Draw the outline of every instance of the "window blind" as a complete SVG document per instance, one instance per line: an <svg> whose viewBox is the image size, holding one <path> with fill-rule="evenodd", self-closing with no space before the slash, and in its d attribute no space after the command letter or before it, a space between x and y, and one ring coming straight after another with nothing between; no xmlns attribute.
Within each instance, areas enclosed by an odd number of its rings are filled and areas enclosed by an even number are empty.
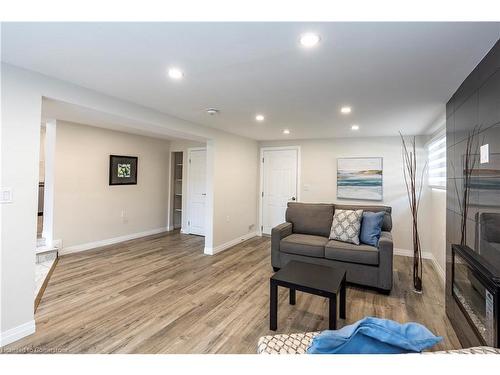
<svg viewBox="0 0 500 375"><path fill-rule="evenodd" d="M428 155L428 185L435 188L439 188L446 189L446 133L442 133L434 138L429 143L427 147Z"/></svg>

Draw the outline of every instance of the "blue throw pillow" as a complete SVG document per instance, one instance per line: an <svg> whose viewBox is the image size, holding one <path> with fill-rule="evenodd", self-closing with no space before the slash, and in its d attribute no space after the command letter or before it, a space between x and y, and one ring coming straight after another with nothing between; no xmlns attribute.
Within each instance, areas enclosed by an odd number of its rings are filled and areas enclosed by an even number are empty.
<svg viewBox="0 0 500 375"><path fill-rule="evenodd" d="M441 341L443 337L437 337L423 325L416 323L411 323L401 324L392 320L369 317L364 318L364 319L335 331L325 331L314 337L312 342L306 353L311 354L385 354L418 353L425 349L433 346Z"/></svg>
<svg viewBox="0 0 500 375"><path fill-rule="evenodd" d="M380 238L383 221L385 213L383 212L374 212L364 211L363 214L360 233L360 242L377 247Z"/></svg>

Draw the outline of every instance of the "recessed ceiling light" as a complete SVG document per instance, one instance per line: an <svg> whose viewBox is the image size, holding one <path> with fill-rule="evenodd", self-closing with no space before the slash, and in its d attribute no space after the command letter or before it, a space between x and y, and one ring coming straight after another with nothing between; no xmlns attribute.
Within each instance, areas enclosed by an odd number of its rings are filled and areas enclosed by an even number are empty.
<svg viewBox="0 0 500 375"><path fill-rule="evenodd" d="M182 71L178 68L172 67L174 68L169 68L168 72L168 76L172 79L177 80L182 79L184 75Z"/></svg>
<svg viewBox="0 0 500 375"><path fill-rule="evenodd" d="M347 114L351 113L352 110L351 107L347 106L345 106L341 107L341 110L340 110L342 114Z"/></svg>
<svg viewBox="0 0 500 375"><path fill-rule="evenodd" d="M255 117L256 121L261 122L265 120L265 119L264 115L260 114L257 114Z"/></svg>
<svg viewBox="0 0 500 375"><path fill-rule="evenodd" d="M214 108L208 108L206 111L208 114L212 116L218 114L219 112L220 111Z"/></svg>
<svg viewBox="0 0 500 375"><path fill-rule="evenodd" d="M307 48L310 48L316 46L320 41L320 36L314 33L305 33L300 36L300 41L301 45Z"/></svg>
<svg viewBox="0 0 500 375"><path fill-rule="evenodd" d="M359 125L352 125L351 128L351 130L355 130L353 131L359 130Z"/></svg>
<svg viewBox="0 0 500 375"><path fill-rule="evenodd" d="M283 134L287 135L290 134L290 130L288 129L284 129L283 132Z"/></svg>

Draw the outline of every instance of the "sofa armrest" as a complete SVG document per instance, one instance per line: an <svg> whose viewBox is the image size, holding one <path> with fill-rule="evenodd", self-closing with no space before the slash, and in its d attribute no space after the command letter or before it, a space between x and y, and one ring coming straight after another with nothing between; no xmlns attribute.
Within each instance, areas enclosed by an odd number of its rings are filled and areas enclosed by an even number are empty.
<svg viewBox="0 0 500 375"><path fill-rule="evenodd" d="M379 250L379 288L386 290L391 290L393 281L393 241L391 232L382 231L380 237L378 246Z"/></svg>
<svg viewBox="0 0 500 375"><path fill-rule="evenodd" d="M380 236L379 243L379 249L383 249L387 251L393 251L393 240L392 235L391 233L386 231L382 231Z"/></svg>
<svg viewBox="0 0 500 375"><path fill-rule="evenodd" d="M272 229L271 235L272 239L280 240L287 236L291 235L292 233L292 223L288 222L287 222L280 224Z"/></svg>
<svg viewBox="0 0 500 375"><path fill-rule="evenodd" d="M280 246L280 241L284 238L292 234L292 223L288 222L285 222L273 228L271 232L271 254L272 266L277 268L281 268L280 256L279 252Z"/></svg>

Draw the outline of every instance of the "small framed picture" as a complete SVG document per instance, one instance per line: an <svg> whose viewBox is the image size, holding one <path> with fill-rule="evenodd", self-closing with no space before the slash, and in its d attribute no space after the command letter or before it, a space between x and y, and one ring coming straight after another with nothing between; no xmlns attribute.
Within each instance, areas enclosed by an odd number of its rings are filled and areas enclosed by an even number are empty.
<svg viewBox="0 0 500 375"><path fill-rule="evenodd" d="M110 155L109 174L109 185L132 185L137 184L137 177L138 157L130 156L114 155Z"/></svg>

